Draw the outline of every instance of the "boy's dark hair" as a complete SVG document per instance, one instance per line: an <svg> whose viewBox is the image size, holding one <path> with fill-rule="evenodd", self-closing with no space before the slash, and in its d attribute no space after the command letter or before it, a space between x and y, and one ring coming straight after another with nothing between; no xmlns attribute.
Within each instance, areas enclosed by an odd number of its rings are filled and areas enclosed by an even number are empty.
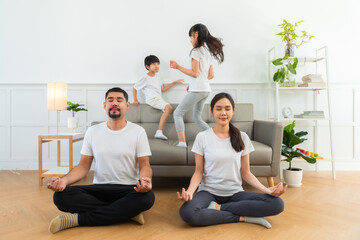
<svg viewBox="0 0 360 240"><path fill-rule="evenodd" d="M146 57L144 61L145 67L148 71L149 69L146 67L149 66L153 63L160 63L160 62L159 58L154 55L150 55Z"/></svg>
<svg viewBox="0 0 360 240"><path fill-rule="evenodd" d="M119 92L123 93L124 96L126 100L127 103L128 101L128 95L126 91L118 87L115 87L110 89L106 92L105 96L105 100L106 102L107 97L110 92Z"/></svg>

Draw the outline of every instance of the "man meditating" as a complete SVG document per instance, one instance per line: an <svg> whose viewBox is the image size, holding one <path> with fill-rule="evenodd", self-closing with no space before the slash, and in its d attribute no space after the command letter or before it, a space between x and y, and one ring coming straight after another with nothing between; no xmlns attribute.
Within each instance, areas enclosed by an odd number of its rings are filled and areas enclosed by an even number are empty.
<svg viewBox="0 0 360 240"><path fill-rule="evenodd" d="M79 164L63 177L53 177L47 187L54 191L54 202L58 209L72 214L60 215L51 220L49 231L53 233L69 228L79 226L98 226L115 224L132 219L144 225L144 219L141 213L151 208L155 200L152 190L152 170L149 163L149 157L151 153L146 132L142 127L130 122L125 119L126 113L130 106L127 92L120 88L112 88L106 92L104 106L108 117L107 121L89 128L86 133L81 151L81 158ZM85 177L89 171L93 160L95 165L93 185L68 186Z"/></svg>

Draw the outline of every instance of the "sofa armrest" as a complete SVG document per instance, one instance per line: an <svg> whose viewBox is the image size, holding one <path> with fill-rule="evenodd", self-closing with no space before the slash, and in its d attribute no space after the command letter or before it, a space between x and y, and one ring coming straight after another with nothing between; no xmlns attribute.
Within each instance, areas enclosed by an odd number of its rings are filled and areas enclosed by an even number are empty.
<svg viewBox="0 0 360 240"><path fill-rule="evenodd" d="M280 122L266 121L254 120L253 131L253 137L255 141L265 144L271 147L272 149L271 175L274 177L279 173L279 168L281 157L281 150L283 134L283 127Z"/></svg>
<svg viewBox="0 0 360 240"><path fill-rule="evenodd" d="M105 121L93 121L93 123L92 121L90 126L93 126L101 123Z"/></svg>

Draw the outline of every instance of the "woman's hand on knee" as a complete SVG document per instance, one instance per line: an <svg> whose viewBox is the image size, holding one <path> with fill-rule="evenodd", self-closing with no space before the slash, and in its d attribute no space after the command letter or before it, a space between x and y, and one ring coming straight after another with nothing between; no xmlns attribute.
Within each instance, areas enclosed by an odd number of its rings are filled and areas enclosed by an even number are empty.
<svg viewBox="0 0 360 240"><path fill-rule="evenodd" d="M272 196L277 197L281 196L282 194L286 192L288 186L286 185L284 186L282 182L281 182L276 185L276 186L268 188L268 191L266 193Z"/></svg>
<svg viewBox="0 0 360 240"><path fill-rule="evenodd" d="M191 200L192 200L193 196L193 194L187 191L185 191L185 188L182 188L182 191L181 196L179 192L177 192L178 198L179 199L183 201L187 202Z"/></svg>

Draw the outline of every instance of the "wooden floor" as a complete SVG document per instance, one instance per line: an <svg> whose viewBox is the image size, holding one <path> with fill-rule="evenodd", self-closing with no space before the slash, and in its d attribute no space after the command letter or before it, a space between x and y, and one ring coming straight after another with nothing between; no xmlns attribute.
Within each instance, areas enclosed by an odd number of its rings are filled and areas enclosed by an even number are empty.
<svg viewBox="0 0 360 240"><path fill-rule="evenodd" d="M146 223L142 226L132 222L103 227L79 227L62 231L53 235L48 232L48 225L51 219L60 213L52 203L52 191L38 186L37 171L0 171L0 240L51 239L139 239L143 240L154 239L185 239L189 240L202 239L244 239L248 240L255 239L313 239L360 240L360 172L337 172L337 180L332 180L330 172L304 172L303 186L299 188L290 188L282 198L285 202L285 211L277 216L266 218L272 225L272 229L266 229L257 225L242 223L236 223L205 227L190 227L181 220L178 213L181 202L177 200L176 192L187 185L190 179L184 178L177 179L169 178L160 178L154 179L154 190L156 198L154 206L144 214ZM91 174L79 184L90 184L92 180ZM245 185L247 192L255 190ZM265 184L267 179L259 179ZM275 184L280 180L275 179Z"/></svg>

